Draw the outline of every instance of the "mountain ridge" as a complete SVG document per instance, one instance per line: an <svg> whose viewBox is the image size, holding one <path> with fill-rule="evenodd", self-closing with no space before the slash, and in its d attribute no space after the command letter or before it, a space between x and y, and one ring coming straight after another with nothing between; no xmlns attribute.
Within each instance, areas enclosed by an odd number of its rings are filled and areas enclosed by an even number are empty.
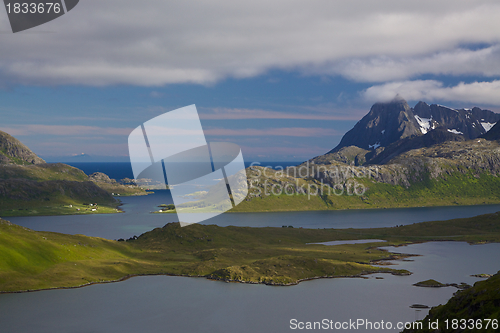
<svg viewBox="0 0 500 333"><path fill-rule="evenodd" d="M88 176L80 169L61 163L47 163L18 140L5 132L0 132L0 215L5 216L82 214L95 212L106 213L116 213L119 202L112 196L141 195L147 194L144 190L132 184L123 184L110 179L107 175L99 173ZM91 208L87 206L91 203L98 204L100 207Z"/></svg>
<svg viewBox="0 0 500 333"><path fill-rule="evenodd" d="M344 137L339 146L327 153L281 171L247 168L249 192L247 199L232 211L272 211L350 209L492 204L500 202L500 121L489 130L475 130L483 124L474 117L479 116L485 122L500 119L500 115L480 108L454 110L443 106L420 103L416 115L402 98L389 103L377 103L371 108L370 113L357 123ZM379 138L385 134L393 135L393 139L384 142L387 146L372 146L364 147L351 144L350 140L366 145L374 133ZM391 117L393 133L383 133L384 120ZM474 136L481 132L487 133L470 140L469 135ZM440 126L439 122L445 122L448 127ZM368 126L367 135L362 131ZM449 126L458 127L450 130Z"/></svg>
<svg viewBox="0 0 500 333"><path fill-rule="evenodd" d="M412 109L402 97L398 96L394 100L384 103L375 103L367 114L350 130L344 135L339 144L324 155L338 152L345 147L354 146L371 151L376 151L380 148L384 149L394 143L401 140L425 135L437 129L445 130L453 134L461 135L467 140L473 139L483 136L500 121L500 114L487 110L483 110L477 107L470 109L454 109L436 104L429 105L421 100Z"/></svg>

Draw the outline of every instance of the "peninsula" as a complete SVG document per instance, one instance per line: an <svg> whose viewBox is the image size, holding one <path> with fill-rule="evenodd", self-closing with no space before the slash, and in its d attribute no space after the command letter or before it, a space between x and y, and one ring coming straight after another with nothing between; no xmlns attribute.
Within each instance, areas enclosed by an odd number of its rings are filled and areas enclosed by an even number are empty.
<svg viewBox="0 0 500 333"><path fill-rule="evenodd" d="M402 245L415 242L438 241L466 241L472 243L500 242L500 212L471 218L419 223L400 227L368 229L320 229L225 227L195 224L183 228L177 223L171 223L125 241L115 241L79 235L68 235L50 232L38 232L12 224L4 219L0 223L0 292L11 292L84 286L89 284L116 281L137 275L155 275L160 274L204 277L217 280L278 285L292 285L308 279L340 277L356 277L375 272L385 272L393 274L409 274L409 272L374 265L378 260L399 258L403 255L382 251L374 240L386 240L385 245ZM358 239L373 239L374 243L348 244L331 246L307 243Z"/></svg>

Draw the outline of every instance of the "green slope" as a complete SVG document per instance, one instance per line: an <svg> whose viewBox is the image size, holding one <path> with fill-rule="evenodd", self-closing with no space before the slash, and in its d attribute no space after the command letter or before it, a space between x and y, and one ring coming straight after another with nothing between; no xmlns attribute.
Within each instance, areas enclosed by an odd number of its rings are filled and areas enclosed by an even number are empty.
<svg viewBox="0 0 500 333"><path fill-rule="evenodd" d="M78 235L74 236L48 232L37 232L0 220L0 291L9 291L77 286L93 282L116 280L130 275L147 274L168 274L206 277L216 279L273 284L293 284L305 280L320 277L356 276L360 274L382 271L395 274L402 274L406 272L374 267L371 263L392 255L376 248L380 243L329 246L306 244L338 240L369 239L381 239L389 241L385 245L393 244L397 245L413 242L449 240L464 241L475 243L500 242L500 212L472 218L420 223L396 228L354 229L249 228L237 227L222 227L196 224L181 228L178 223L171 223L141 235L138 239L120 242Z"/></svg>
<svg viewBox="0 0 500 333"><path fill-rule="evenodd" d="M119 204L112 194L121 196L132 195L143 195L147 192L136 186L120 184L113 180L103 181L92 179L79 169L62 163L55 164L19 165L0 165L0 216L9 216L52 215L105 213L114 213L119 212L116 208ZM98 204L98 207L90 207L89 203Z"/></svg>
<svg viewBox="0 0 500 333"><path fill-rule="evenodd" d="M258 212L281 211L355 209L394 208L405 207L493 204L500 204L500 177L486 173L476 175L471 172L457 172L445 173L437 178L432 178L427 174L423 175L420 180L415 182L409 187L378 182L372 179L354 177L340 187L334 188L313 179L298 179L289 183L293 184L298 181L306 193L283 194L279 187L274 187L274 195L273 190L274 184L284 183L279 177L271 177L266 188L258 188L260 196L252 196L252 192L257 190L250 187L250 196L230 211L235 212ZM358 196L354 191L353 184L357 184L358 193L363 193Z"/></svg>
<svg viewBox="0 0 500 333"><path fill-rule="evenodd" d="M448 301L446 305L441 305L431 309L428 315L423 321L423 330L404 330L405 333L423 333L440 332L444 333L459 332L485 332L489 333L498 332L500 328L500 272L485 281L476 282L472 288L457 292L455 296ZM429 329L429 322L434 323L438 322L438 329ZM461 329L464 319L467 330ZM480 322L481 327L477 326ZM453 325L455 320L455 326Z"/></svg>
<svg viewBox="0 0 500 333"><path fill-rule="evenodd" d="M47 232L38 232L12 224L0 218L0 291L9 291L77 286L92 282L120 279L131 273L154 273L153 269L148 271L149 263L131 258L137 255L131 247L121 243L103 239L78 235L74 236Z"/></svg>

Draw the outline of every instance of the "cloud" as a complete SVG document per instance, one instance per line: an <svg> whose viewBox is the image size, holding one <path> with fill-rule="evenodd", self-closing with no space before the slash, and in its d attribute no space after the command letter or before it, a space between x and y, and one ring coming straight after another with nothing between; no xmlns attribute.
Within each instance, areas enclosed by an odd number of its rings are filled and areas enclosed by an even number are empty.
<svg viewBox="0 0 500 333"><path fill-rule="evenodd" d="M449 87L445 87L442 82L434 80L417 80L409 81L395 82L373 86L364 91L363 95L366 100L374 102L377 101L386 101L392 99L397 94L399 94L408 100L416 100L433 101L437 100L473 103L480 105L489 105L500 106L500 80L496 80L489 82L478 82L466 83L462 82L454 86Z"/></svg>
<svg viewBox="0 0 500 333"><path fill-rule="evenodd" d="M288 119L311 120L356 120L359 118L350 114L338 114L338 111L333 108L323 109L320 112L316 109L306 107L305 112L297 113L272 111L268 110L256 109L224 108L205 109L208 111L199 114L202 119L213 120L242 119Z"/></svg>
<svg viewBox="0 0 500 333"><path fill-rule="evenodd" d="M149 97L155 98L159 98L163 97L164 94L160 92L156 91L152 91L149 95L151 96Z"/></svg>
<svg viewBox="0 0 500 333"><path fill-rule="evenodd" d="M460 48L454 50L439 52L431 55L412 57L397 57L379 56L366 59L351 59L342 61L332 65L329 69L321 68L321 73L339 74L354 81L363 82L381 82L405 79L425 74L444 75L452 75L456 76L465 75L478 75L487 77L500 76L500 45L496 45L476 50Z"/></svg>
<svg viewBox="0 0 500 333"><path fill-rule="evenodd" d="M92 135L99 136L128 136L132 130L131 128L120 128L102 127L90 126L68 125L70 126L62 125L49 125L28 124L24 125L13 125L0 127L1 130L13 136L29 136L40 135L63 136L69 136L73 137L80 136L88 136Z"/></svg>
<svg viewBox="0 0 500 333"><path fill-rule="evenodd" d="M46 85L79 84L99 86L122 84L157 86L173 83L211 84L225 78L244 78L261 74L271 69L300 70L313 72L330 69L332 74L340 74L356 80L372 80L389 67L387 78L402 77L397 70L409 63L401 72L411 76L417 73L431 73L447 57L456 58L451 63L461 63L460 58L467 54L467 50L456 49L461 45L480 43L494 45L500 42L500 3L495 0L452 0L430 1L370 0L348 1L311 0L307 1L289 0L235 2L227 0L202 1L126 0L85 0L66 15L39 27L12 35L2 34L2 56L0 60L0 74L3 84L17 83ZM9 30L5 11L0 11L0 30ZM498 69L475 69L490 76ZM348 59L357 59L366 70L356 68L356 63ZM489 57L495 61L497 52ZM36 33L50 30L56 33Z"/></svg>
<svg viewBox="0 0 500 333"><path fill-rule="evenodd" d="M219 136L280 136L303 137L319 137L335 135L340 135L340 133L335 130L326 128L302 128L292 127L290 128L280 128L258 129L225 129L221 128L213 129L208 129L204 131L206 135Z"/></svg>
<svg viewBox="0 0 500 333"><path fill-rule="evenodd" d="M301 147L293 146L295 147L272 146L242 146L242 150L246 156L253 157L258 157L267 159L272 160L279 156L279 157L286 156L290 157L303 158L304 160L309 159L313 156L316 156L324 154L331 149L326 149L323 147L319 147L310 145L306 147ZM266 163L262 163L261 166L266 166ZM252 162L247 159L246 162Z"/></svg>

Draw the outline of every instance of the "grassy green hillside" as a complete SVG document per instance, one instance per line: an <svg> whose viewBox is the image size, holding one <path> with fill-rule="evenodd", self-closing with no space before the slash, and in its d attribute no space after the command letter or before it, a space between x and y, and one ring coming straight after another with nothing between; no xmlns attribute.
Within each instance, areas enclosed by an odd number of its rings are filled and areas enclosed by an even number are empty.
<svg viewBox="0 0 500 333"><path fill-rule="evenodd" d="M391 254L377 249L380 243L327 246L306 244L338 240L369 239L383 239L389 242L383 245L425 241L454 240L466 241L474 243L500 242L500 212L472 218L422 223L399 227L370 229L323 229L223 227L196 224L181 228L178 223L171 223L146 233L136 239L123 242L100 239L78 235L74 236L48 232L37 232L0 220L0 291L11 291L76 286L97 282L117 280L131 275L148 274L168 274L192 276L204 276L209 278L256 283L279 284L293 284L308 279L323 277L355 276L366 273L383 271L395 274L403 274L407 272L375 267L370 263L391 256Z"/></svg>
<svg viewBox="0 0 500 333"><path fill-rule="evenodd" d="M131 258L138 257L137 250L123 243L78 235L74 236L47 232L38 232L12 224L0 218L0 291L11 291L31 289L45 289L49 288L78 286L91 282L106 280L116 280L133 273L153 273L157 270L148 270L150 264L146 261Z"/></svg>
<svg viewBox="0 0 500 333"><path fill-rule="evenodd" d="M65 164L59 163L55 164L19 165L0 165L0 216L60 215L71 214L116 213L119 202L112 195L142 195L147 193L137 186L126 186L110 180L106 177L110 181L101 181L97 179L90 179L83 171ZM98 203L97 207L88 205Z"/></svg>
<svg viewBox="0 0 500 333"><path fill-rule="evenodd" d="M302 178L284 177L278 171L266 170L267 177L256 177L252 171L248 171L249 178L259 180L251 184L248 198L230 211L235 212L256 212L279 211L312 210L357 209L392 208L405 207L496 204L500 203L500 177L487 173L477 174L471 171L454 169L433 178L429 173L419 174L419 179L408 186L397 184L390 184L363 177L353 177L344 183L334 187L311 178ZM296 191L297 186L303 192Z"/></svg>
<svg viewBox="0 0 500 333"><path fill-rule="evenodd" d="M93 183L88 181L84 182L60 180L52 180L39 182L30 180L20 179L10 179L8 180L0 180L0 215L5 216L34 215L48 215L71 214L94 213L106 213L117 212L116 207L118 203L110 194ZM98 207L88 205L91 204L98 204Z"/></svg>
<svg viewBox="0 0 500 333"><path fill-rule="evenodd" d="M88 181L88 176L82 171L74 167L60 163L53 164L21 165L2 165L0 168L0 180L23 179L37 181L59 180L76 181Z"/></svg>
<svg viewBox="0 0 500 333"><path fill-rule="evenodd" d="M476 282L472 288L466 290L460 291L444 305L441 305L431 309L428 316L423 321L423 330L404 330L405 333L422 333L441 332L445 333L452 332L498 332L500 327L500 270L497 274L484 281ZM473 328L465 330L460 329L461 324L460 320L467 320L466 325L470 325L470 320L473 320L474 324ZM429 329L429 322L435 322L438 321L439 330ZM458 320L457 327L453 327L453 320ZM478 321L482 324L481 328L477 327ZM484 319L497 320L489 322ZM446 325L446 320L448 320L448 328Z"/></svg>

